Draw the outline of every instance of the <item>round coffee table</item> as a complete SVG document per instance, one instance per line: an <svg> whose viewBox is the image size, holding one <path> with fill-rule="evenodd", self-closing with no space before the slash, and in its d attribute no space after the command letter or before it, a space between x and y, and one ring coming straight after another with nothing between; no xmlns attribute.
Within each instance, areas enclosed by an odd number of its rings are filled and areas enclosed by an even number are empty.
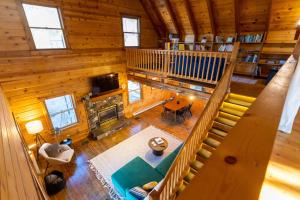
<svg viewBox="0 0 300 200"><path fill-rule="evenodd" d="M166 148L168 147L168 143L166 139L159 137L153 137L155 138L151 138L148 143L149 147L152 149L154 155L159 156L161 156Z"/></svg>

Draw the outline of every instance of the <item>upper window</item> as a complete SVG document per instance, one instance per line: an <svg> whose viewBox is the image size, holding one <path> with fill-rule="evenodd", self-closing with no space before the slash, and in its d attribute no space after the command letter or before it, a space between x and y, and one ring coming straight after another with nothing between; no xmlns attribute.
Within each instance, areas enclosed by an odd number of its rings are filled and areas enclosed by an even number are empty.
<svg viewBox="0 0 300 200"><path fill-rule="evenodd" d="M23 6L29 27L30 28L35 45L36 49L55 49L66 48L63 30L59 13L58 9L53 7L49 7L39 6L35 5L23 4Z"/></svg>
<svg viewBox="0 0 300 200"><path fill-rule="evenodd" d="M136 18L123 17L122 20L123 31L124 37L124 43L125 47L139 47L140 45L140 27L139 20L140 19Z"/></svg>
<svg viewBox="0 0 300 200"><path fill-rule="evenodd" d="M75 111L73 100L71 95L64 95L66 96L62 96L45 100L45 102L52 124L54 129L59 128L59 129L67 127L72 125L78 122L77 117Z"/></svg>
<svg viewBox="0 0 300 200"><path fill-rule="evenodd" d="M128 81L128 89L129 103L133 103L138 101L141 100L141 87L140 83L131 81Z"/></svg>

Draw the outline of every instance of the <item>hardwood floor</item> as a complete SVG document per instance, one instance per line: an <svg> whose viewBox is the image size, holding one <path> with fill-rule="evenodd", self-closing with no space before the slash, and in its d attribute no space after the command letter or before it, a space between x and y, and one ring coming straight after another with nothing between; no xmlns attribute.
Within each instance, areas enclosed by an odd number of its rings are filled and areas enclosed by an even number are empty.
<svg viewBox="0 0 300 200"><path fill-rule="evenodd" d="M282 200L296 200L300 199L300 111L299 111L294 124L292 133L290 135L279 132L277 134L268 168L266 174L265 180L262 189L260 199L263 200L275 199Z"/></svg>
<svg viewBox="0 0 300 200"><path fill-rule="evenodd" d="M248 96L257 97L264 88L265 86L264 80L262 79L257 79L249 77L237 75L235 75L232 77L231 88L231 92L239 94Z"/></svg>
<svg viewBox="0 0 300 200"><path fill-rule="evenodd" d="M131 119L131 124L127 127L110 136L104 138L98 141L87 140L74 144L74 148L76 153L76 157L68 167L57 166L49 168L48 173L52 170L59 170L64 172L67 182L66 188L55 195L51 196L51 199L55 200L70 199L82 200L86 199L93 200L104 200L109 199L109 196L101 184L99 180L97 180L93 172L89 168L87 161L131 136L137 133L150 125L153 125L172 134L180 139L185 140L189 134L204 108L206 102L202 100L195 100L192 107L193 116L185 120L185 122L181 124L175 124L164 121L161 117L162 107L161 105L144 113L135 119ZM42 168L45 168L46 163L41 162Z"/></svg>

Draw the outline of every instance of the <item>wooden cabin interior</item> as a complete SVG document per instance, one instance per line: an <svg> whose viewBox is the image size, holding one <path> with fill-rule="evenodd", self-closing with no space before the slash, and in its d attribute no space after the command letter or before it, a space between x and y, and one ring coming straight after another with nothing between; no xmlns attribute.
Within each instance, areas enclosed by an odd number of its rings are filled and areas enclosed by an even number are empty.
<svg viewBox="0 0 300 200"><path fill-rule="evenodd" d="M300 0L81 0L0 0L0 200L43 200L47 199L102 200L116 199L133 200L145 199L154 200L257 200L300 200L300 61Z"/></svg>

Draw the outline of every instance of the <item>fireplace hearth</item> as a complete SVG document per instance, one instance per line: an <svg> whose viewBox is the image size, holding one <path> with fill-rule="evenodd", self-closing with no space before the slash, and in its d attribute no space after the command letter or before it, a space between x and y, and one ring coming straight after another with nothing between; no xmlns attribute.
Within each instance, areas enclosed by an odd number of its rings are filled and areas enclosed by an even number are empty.
<svg viewBox="0 0 300 200"><path fill-rule="evenodd" d="M110 106L102 109L98 111L98 118L100 125L108 121L112 120L117 119L119 118L118 113L118 109L117 105L112 105L114 106Z"/></svg>
<svg viewBox="0 0 300 200"><path fill-rule="evenodd" d="M90 135L93 139L100 139L119 130L128 124L128 120L124 116L124 110L122 98L122 94L119 94L102 99L96 101L92 99L90 95L85 96L83 99L86 108L88 119Z"/></svg>

